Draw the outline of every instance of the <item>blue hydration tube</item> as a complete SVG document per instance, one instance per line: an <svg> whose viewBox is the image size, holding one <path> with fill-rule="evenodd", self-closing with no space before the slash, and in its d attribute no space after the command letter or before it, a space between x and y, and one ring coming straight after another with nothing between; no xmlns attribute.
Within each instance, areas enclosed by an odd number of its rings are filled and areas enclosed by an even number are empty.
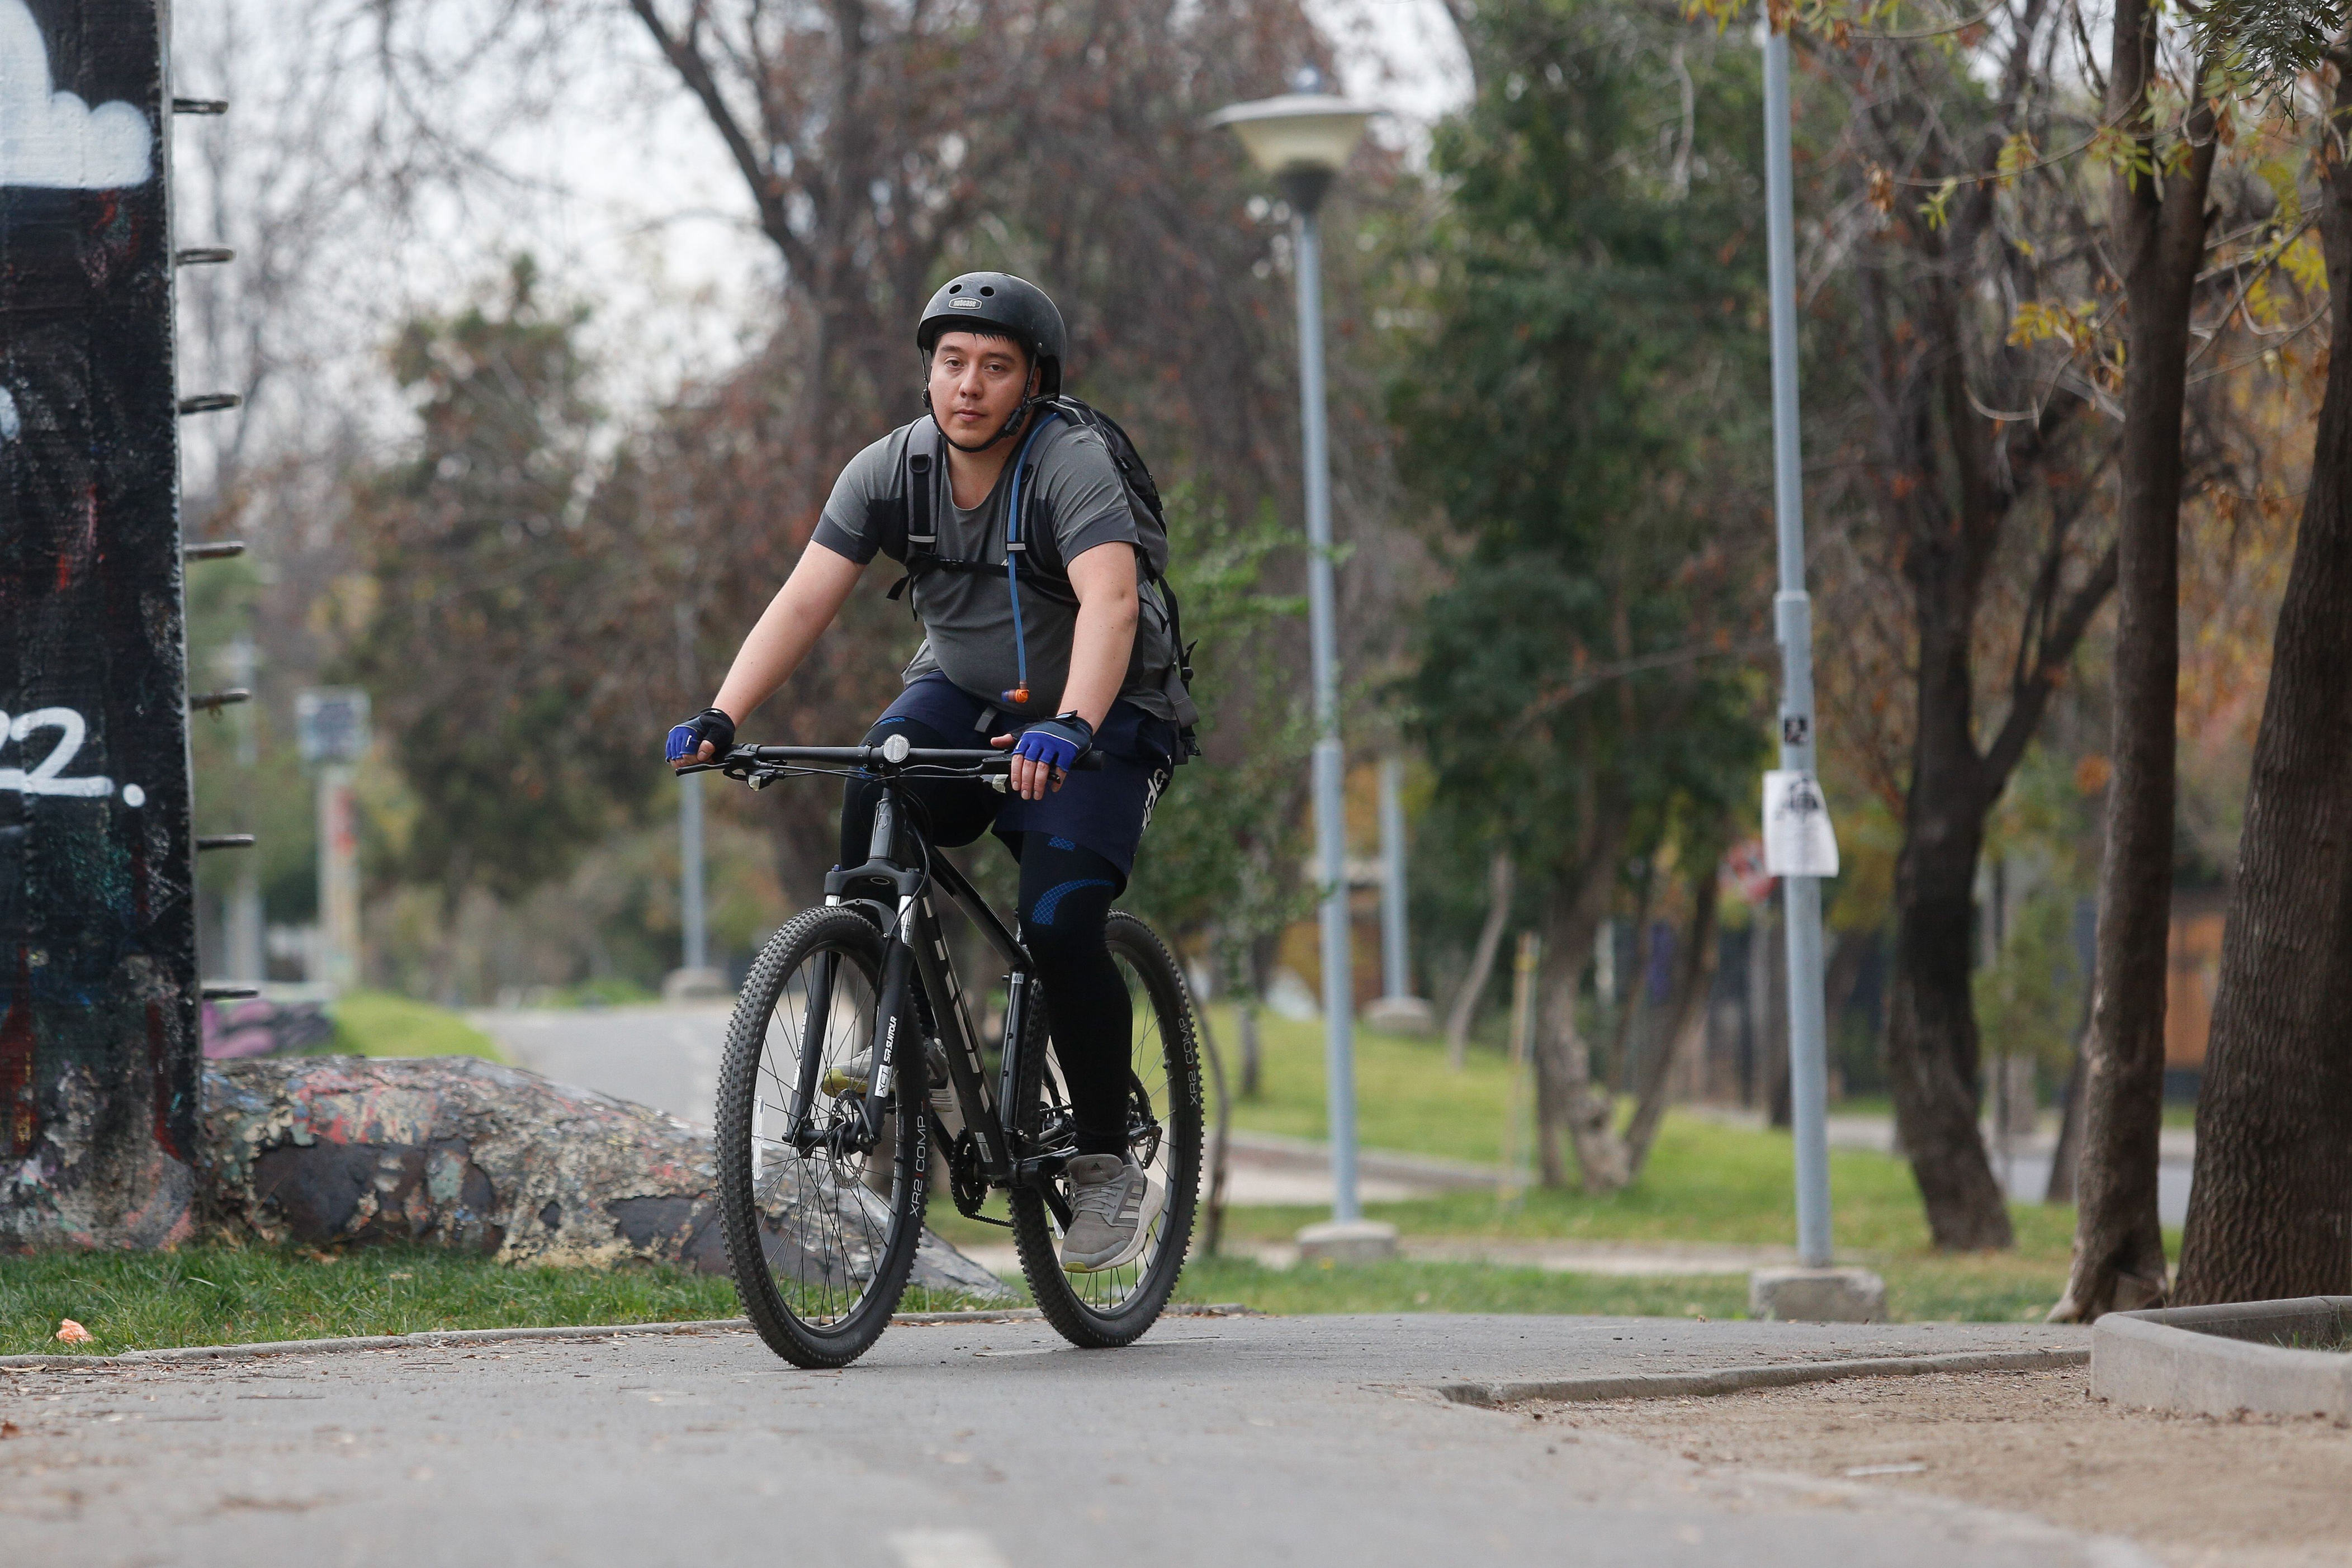
<svg viewBox="0 0 2352 1568"><path fill-rule="evenodd" d="M1015 706L1026 706L1031 697L1027 674L1024 635L1016 567L1024 548L1020 538L1021 517L1021 480L1029 449L1047 422L1059 414L1050 408L1034 424L1014 458L1014 471L1008 494L1007 513L1007 553L1006 567L1016 648L1016 687L1001 693L1002 700Z"/></svg>

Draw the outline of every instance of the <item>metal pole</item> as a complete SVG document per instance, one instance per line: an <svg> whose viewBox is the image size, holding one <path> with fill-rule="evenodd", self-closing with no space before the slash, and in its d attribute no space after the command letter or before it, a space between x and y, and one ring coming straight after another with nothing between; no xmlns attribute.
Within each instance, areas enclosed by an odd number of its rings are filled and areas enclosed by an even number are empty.
<svg viewBox="0 0 2352 1568"><path fill-rule="evenodd" d="M267 978L265 909L254 854L241 855L235 888L230 896L226 924L227 977L232 981L258 986ZM244 801L238 826L249 830L258 826L252 810L251 787L257 758L255 705L246 703L236 709L236 758ZM257 670L257 653L251 634L240 632L229 645L226 666L231 686L252 688Z"/></svg>
<svg viewBox="0 0 2352 1568"><path fill-rule="evenodd" d="M1329 1127L1334 1186L1334 1220L1349 1223L1360 1219L1352 1058L1353 991L1343 794L1344 773L1337 688L1334 588L1320 298L1319 232L1316 213L1304 203L1294 202L1294 231L1308 558L1308 581L1313 696L1318 737L1313 755L1313 798L1322 891L1320 922Z"/></svg>
<svg viewBox="0 0 2352 1568"><path fill-rule="evenodd" d="M356 768L346 762L331 762L320 767L317 783L320 974L310 977L322 982L331 994L340 995L356 987L361 972L361 909L353 785Z"/></svg>
<svg viewBox="0 0 2352 1568"><path fill-rule="evenodd" d="M1785 661L1780 768L1811 774L1815 769L1810 601L1806 590L1797 378L1789 48L1786 33L1772 27L1764 43L1764 65L1775 485L1780 592L1775 597L1775 630ZM1789 987L1790 1055L1800 1263L1810 1268L1828 1268L1832 1258L1826 1146L1826 1052L1819 878L1793 875L1784 879Z"/></svg>
<svg viewBox="0 0 2352 1568"><path fill-rule="evenodd" d="M1406 855L1402 796L1403 764L1401 758L1391 757L1382 762L1380 779L1379 819L1382 865L1382 940L1383 995L1393 999L1412 996L1406 913Z"/></svg>

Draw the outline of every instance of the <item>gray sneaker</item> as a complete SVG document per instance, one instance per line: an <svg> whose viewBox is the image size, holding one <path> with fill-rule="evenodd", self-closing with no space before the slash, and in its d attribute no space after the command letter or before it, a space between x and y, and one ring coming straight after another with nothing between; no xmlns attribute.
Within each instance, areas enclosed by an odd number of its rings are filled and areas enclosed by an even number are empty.
<svg viewBox="0 0 2352 1568"><path fill-rule="evenodd" d="M1113 1154L1073 1157L1066 1169L1071 1185L1072 1218L1062 1249L1062 1267L1071 1272L1091 1272L1119 1267L1132 1261L1142 1251L1163 1203L1163 1192L1133 1161Z"/></svg>

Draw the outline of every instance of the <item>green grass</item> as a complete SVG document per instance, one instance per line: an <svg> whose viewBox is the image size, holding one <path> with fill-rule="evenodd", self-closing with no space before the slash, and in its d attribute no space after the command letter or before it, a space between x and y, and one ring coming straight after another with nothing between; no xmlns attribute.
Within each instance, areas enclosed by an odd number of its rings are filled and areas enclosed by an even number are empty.
<svg viewBox="0 0 2352 1568"><path fill-rule="evenodd" d="M428 1330L656 1322L734 1316L740 1311L729 1281L656 1265L631 1265L610 1270L519 1268L421 1248L378 1246L338 1255L257 1247L193 1246L170 1253L121 1254L56 1251L0 1258L0 1354L81 1352L98 1354L170 1346L411 1333ZM54 1341L61 1319L79 1321L95 1338L76 1347Z"/></svg>
<svg viewBox="0 0 2352 1568"><path fill-rule="evenodd" d="M553 993L542 1005L559 1008L595 1008L635 1005L660 1001L660 992L624 977L607 977L563 988Z"/></svg>
<svg viewBox="0 0 2352 1568"><path fill-rule="evenodd" d="M330 1009L336 1033L327 1051L376 1057L416 1057L469 1055L494 1061L505 1061L494 1041L455 1012L425 1002L388 992L358 990L338 998Z"/></svg>
<svg viewBox="0 0 2352 1568"><path fill-rule="evenodd" d="M1491 1190L1461 1190L1412 1202L1367 1206L1370 1216L1394 1223L1405 1236L1793 1246L1793 1151L1789 1135L1670 1113L1640 1180L1622 1190L1596 1196L1536 1187L1507 1207ZM2019 1245L2010 1252L1960 1257L1938 1253L1930 1244L1921 1201L1907 1163L1866 1150L1830 1151L1835 1234L1840 1252L1877 1270L1888 1280L1891 1314L1905 1320L2013 1320L2043 1312L2062 1292L2071 1248L2074 1210L2027 1202L2010 1205ZM1447 1069L1442 1044L1359 1031L1360 1133L1365 1146L1492 1164L1499 1160L1508 1087L1507 1064L1496 1051L1473 1050L1463 1071ZM1316 1139L1326 1134L1319 1027L1265 1016L1262 1096L1234 1104L1236 1127ZM1522 1270L1469 1268L1458 1289L1498 1301L1525 1299L1528 1290L1566 1301L1597 1290L1658 1303L1652 1311L1681 1312L1686 1281L1607 1281L1516 1282ZM1304 1207L1231 1208L1226 1231L1237 1239L1285 1240L1325 1211ZM1280 1299L1316 1299L1322 1288L1305 1279L1281 1286ZM1238 1040L1229 1009L1216 1009L1219 1040L1230 1053ZM1380 1310L1408 1310L1420 1287L1400 1298L1393 1289Z"/></svg>
<svg viewBox="0 0 2352 1568"><path fill-rule="evenodd" d="M1442 1042L1410 1040L1359 1030L1355 1035L1359 1139L1365 1147L1418 1153L1450 1159L1491 1164L1499 1161L1510 1071L1505 1058L1491 1050L1472 1050L1461 1072L1447 1069ZM1320 1024L1285 1019L1261 1010L1262 1067L1261 1095L1233 1103L1234 1125L1242 1129L1319 1140L1328 1135ZM1239 1090L1238 1033L1233 1009L1220 1005L1211 1009L1217 1040L1225 1053L1228 1082Z"/></svg>

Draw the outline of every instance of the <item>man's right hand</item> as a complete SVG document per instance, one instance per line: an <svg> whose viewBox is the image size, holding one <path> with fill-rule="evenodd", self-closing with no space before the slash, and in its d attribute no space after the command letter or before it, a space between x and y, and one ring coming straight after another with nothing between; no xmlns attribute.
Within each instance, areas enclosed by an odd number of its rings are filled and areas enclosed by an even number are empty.
<svg viewBox="0 0 2352 1568"><path fill-rule="evenodd" d="M692 763L709 763L723 758L735 745L735 721L720 708L709 707L672 728L667 735L666 756L675 768Z"/></svg>

